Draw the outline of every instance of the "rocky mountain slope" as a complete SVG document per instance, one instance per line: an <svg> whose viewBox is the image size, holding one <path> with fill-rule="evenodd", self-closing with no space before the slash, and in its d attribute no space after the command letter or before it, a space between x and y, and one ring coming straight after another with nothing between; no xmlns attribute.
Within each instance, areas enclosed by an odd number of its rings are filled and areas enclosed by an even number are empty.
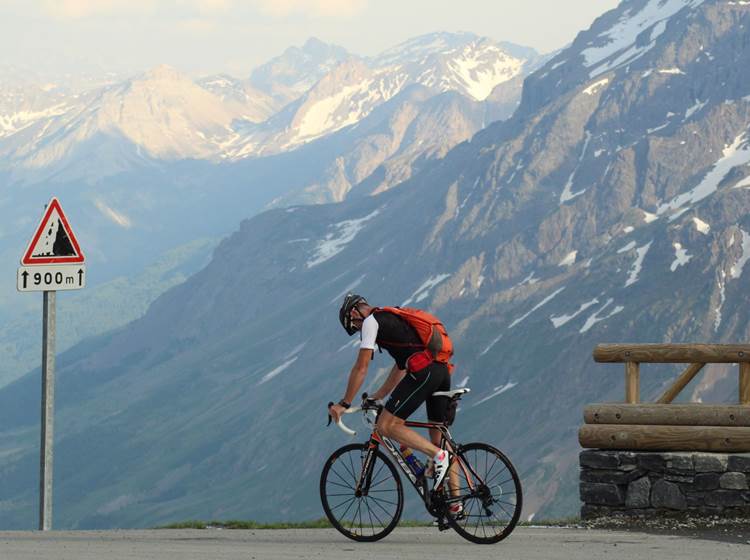
<svg viewBox="0 0 750 560"><path fill-rule="evenodd" d="M750 79L745 72L750 54L744 31L750 24L750 6L745 2L628 0L598 20L525 82L521 105L511 119L488 127L403 183L376 196L350 197L342 203L271 210L242 223L238 231L219 245L209 266L159 298L142 318L119 331L78 346L59 359L57 520L65 527L146 526L190 517L211 518L298 519L320 516L316 484L325 455L345 441L339 432L325 429L325 403L340 396L356 349L338 325L336 313L342 294L355 289L376 303L415 305L431 309L444 319L457 345L455 384L471 386L455 428L460 439L490 441L508 452L523 474L526 518L571 515L577 513L577 430L585 403L623 400L622 369L592 364L589 352L598 342L743 342L749 337L748 297L743 280L750 255ZM8 528L34 525L38 386L31 375L0 391L1 504ZM736 372L713 367L689 387L685 399L736 401ZM675 373L668 368L643 369L642 397L655 398ZM388 360L378 354L365 388L371 390L388 370Z"/></svg>
<svg viewBox="0 0 750 560"><path fill-rule="evenodd" d="M495 119L508 118L520 98L519 82L539 59L533 51L464 34L439 34L414 39L421 49L411 57L404 53L386 63L357 58L338 47L313 40L289 50L257 69L247 81L221 75L195 80L165 65L128 79L107 75L98 82L90 78L63 87L60 82L43 82L30 71L0 67L0 181L12 195L0 201L10 217L0 229L1 283L0 298L7 325L20 325L29 313L30 298L14 293L13 278L19 250L29 239L41 206L53 194L61 198L74 219L90 260L92 288L124 276L136 277L165 253L200 238L226 235L240 220L269 205L340 200L356 187L358 195L380 192L401 181ZM449 52L481 44L485 65L508 57L526 61L520 74L496 87L489 99L477 102L456 84L428 88L418 83L419 58L450 60ZM349 87L346 69L353 64L376 69L381 80L394 79L399 85L387 96L370 94L361 114L345 127L332 126L299 143L289 140L305 133L311 118L321 118L320 106L328 103L331 115L338 114L323 92ZM27 354L8 330L0 333L0 385L30 369L40 359L37 351ZM409 80L396 79L400 67L412 64ZM432 64L432 80L451 70ZM142 309L150 300L133 305Z"/></svg>

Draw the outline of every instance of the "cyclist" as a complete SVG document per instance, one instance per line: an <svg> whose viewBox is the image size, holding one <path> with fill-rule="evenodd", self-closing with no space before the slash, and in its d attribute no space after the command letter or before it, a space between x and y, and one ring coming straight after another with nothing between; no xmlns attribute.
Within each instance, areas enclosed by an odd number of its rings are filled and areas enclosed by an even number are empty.
<svg viewBox="0 0 750 560"><path fill-rule="evenodd" d="M407 361L415 352L426 349L415 330L404 318L386 310L370 306L363 296L349 293L345 297L339 313L340 322L350 336L359 330L361 340L359 353L350 373L346 391L343 398L329 409L331 415L337 423L344 410L350 407L366 376L369 364L373 357L376 344L392 356L395 363L384 383L370 398L380 400L391 394L378 420L378 431L383 435L424 453L433 459L435 489L439 486L446 474L449 464L449 453L439 447L440 431L430 429L432 442L405 426L405 420L425 401L430 421L443 421L449 399L432 397L433 392L450 390L450 372L447 364L433 361L417 371L407 371Z"/></svg>

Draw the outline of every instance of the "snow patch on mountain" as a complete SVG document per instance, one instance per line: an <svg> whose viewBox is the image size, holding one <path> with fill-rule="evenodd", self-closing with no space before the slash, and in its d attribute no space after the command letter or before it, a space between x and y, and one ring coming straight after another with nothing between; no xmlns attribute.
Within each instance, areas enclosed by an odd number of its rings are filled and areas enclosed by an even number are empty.
<svg viewBox="0 0 750 560"><path fill-rule="evenodd" d="M695 104L686 110L684 118L685 120L689 119L692 115L697 113L705 107L709 100L701 101L696 99Z"/></svg>
<svg viewBox="0 0 750 560"><path fill-rule="evenodd" d="M637 256L629 272L628 280L626 280L625 287L628 287L638 281L640 272L641 272L644 259L653 241L653 240L648 243L636 249Z"/></svg>
<svg viewBox="0 0 750 560"><path fill-rule="evenodd" d="M558 266L571 266L576 262L577 252L576 250L569 252L559 263Z"/></svg>
<svg viewBox="0 0 750 560"><path fill-rule="evenodd" d="M687 192L676 196L669 202L659 205L656 213L661 215L667 212L672 212L685 206L694 204L714 193L721 182L734 167L750 163L750 142L748 142L747 133L743 132L737 136L730 145L725 146L721 157L704 177L698 185Z"/></svg>
<svg viewBox="0 0 750 560"><path fill-rule="evenodd" d="M693 256L688 254L686 249L684 249L680 243L676 242L672 244L675 250L675 257L674 261L670 264L670 269L673 273L679 267L687 264Z"/></svg>
<svg viewBox="0 0 750 560"><path fill-rule="evenodd" d="M599 316L614 302L614 298L609 298L605 304L591 315L587 319L584 325L579 331L580 335L591 329L594 325L611 317L619 313L624 310L624 306L617 306L605 316Z"/></svg>
<svg viewBox="0 0 750 560"><path fill-rule="evenodd" d="M583 90L582 93L589 95L594 95L598 91L609 83L609 78L605 78L595 82ZM594 156L597 157L599 156Z"/></svg>
<svg viewBox="0 0 750 560"><path fill-rule="evenodd" d="M565 203L584 193L586 189L585 188L579 191L573 192L572 188L575 176L585 156L589 143L591 139L591 135L589 131L585 131L585 136L583 145L576 164L568 179L560 196L560 204Z"/></svg>
<svg viewBox="0 0 750 560"><path fill-rule="evenodd" d="M730 269L730 277L734 279L740 278L745 265L750 258L750 234L740 229L742 237L742 253L739 259Z"/></svg>
<svg viewBox="0 0 750 560"><path fill-rule="evenodd" d="M350 110L341 115L336 114L346 100L350 100L356 93L366 92L373 80L367 80L359 84L345 87L333 95L317 101L309 107L306 108L302 118L297 125L297 138L308 140L336 130L355 123L363 117L362 102L358 103L358 110Z"/></svg>
<svg viewBox="0 0 750 560"><path fill-rule="evenodd" d="M292 365L300 356L294 356L294 357L284 362L280 365L267 373L263 376L259 383L261 385L272 379Z"/></svg>
<svg viewBox="0 0 750 560"><path fill-rule="evenodd" d="M94 203L97 209L106 217L117 225L126 229L132 227L132 221L127 216L120 212L116 211L100 199L96 199Z"/></svg>
<svg viewBox="0 0 750 560"><path fill-rule="evenodd" d="M551 294L546 297L526 313L520 317L514 320L508 327L509 329L514 327L518 324L524 320L534 312L543 306L550 301L566 288L563 286Z"/></svg>
<svg viewBox="0 0 750 560"><path fill-rule="evenodd" d="M650 50L655 44L655 40L665 31L667 20L684 8L688 7L693 8L701 4L705 0L649 0L641 9L634 13L631 8L624 10L619 20L609 29L599 34L597 41L598 45L584 49L581 53L584 58L584 66L592 69L589 75L593 78L600 74L623 64L632 62ZM635 44L639 35L651 28L649 43L640 46ZM619 53L616 58L602 65L602 63Z"/></svg>
<svg viewBox="0 0 750 560"><path fill-rule="evenodd" d="M485 402L490 399L499 395L509 390L518 385L519 384L515 382L509 381L503 385L497 386L494 388L492 393L473 404L472 407L477 406Z"/></svg>
<svg viewBox="0 0 750 560"><path fill-rule="evenodd" d="M412 303L418 303L427 298L432 288L436 286L451 275L449 274L441 274L430 277L419 286L410 297L401 304L402 306L406 306Z"/></svg>
<svg viewBox="0 0 750 560"><path fill-rule="evenodd" d="M47 119L61 115L68 111L70 107L68 103L59 103L54 106L38 111L19 111L7 114L0 114L0 138L12 135L26 128L43 119Z"/></svg>
<svg viewBox="0 0 750 560"><path fill-rule="evenodd" d="M502 332L501 334L496 337L480 352L479 356L482 356L488 353L490 349L496 345L501 339L503 336Z"/></svg>
<svg viewBox="0 0 750 560"><path fill-rule="evenodd" d="M475 44L467 46L451 60L448 62L448 66L453 70L456 80L462 83L464 91L477 101L483 101L489 96L497 85L513 78L521 72L524 61L507 55L496 46L487 46L483 48Z"/></svg>
<svg viewBox="0 0 750 560"><path fill-rule="evenodd" d="M363 274L349 284L330 301L331 304L338 301L357 287L362 281L366 276L366 274Z"/></svg>
<svg viewBox="0 0 750 560"><path fill-rule="evenodd" d="M721 324L722 320L722 310L723 306L726 301L726 275L723 269L720 273L720 278L717 279L717 285L719 289L719 302L717 307L715 308L714 331L717 332Z"/></svg>
<svg viewBox="0 0 750 560"><path fill-rule="evenodd" d="M659 69L658 72L659 74L678 75L683 75L686 73L680 69L680 68L675 67L671 67L673 68Z"/></svg>
<svg viewBox="0 0 750 560"><path fill-rule="evenodd" d="M595 298L587 302L580 304L579 308L571 314L569 314L558 316L550 316L550 320L556 329L564 325L582 313L591 306L599 303L599 299Z"/></svg>
<svg viewBox="0 0 750 560"><path fill-rule="evenodd" d="M314 251L313 257L306 264L307 268L311 268L329 260L342 251L352 241L367 222L379 214L380 210L378 209L361 218L342 221L328 226L334 231L327 234L325 238L319 242Z"/></svg>
<svg viewBox="0 0 750 560"><path fill-rule="evenodd" d="M709 233L711 228L709 224L697 217L693 217L691 221L692 221L697 231L705 235Z"/></svg>

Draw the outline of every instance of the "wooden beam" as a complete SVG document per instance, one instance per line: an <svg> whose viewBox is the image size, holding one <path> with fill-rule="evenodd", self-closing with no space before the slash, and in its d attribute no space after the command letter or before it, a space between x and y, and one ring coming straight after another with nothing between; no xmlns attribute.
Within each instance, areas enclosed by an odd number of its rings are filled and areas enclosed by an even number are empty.
<svg viewBox="0 0 750 560"><path fill-rule="evenodd" d="M683 363L727 363L750 362L750 345L687 344L599 344L593 351L594 360L598 362Z"/></svg>
<svg viewBox="0 0 750 560"><path fill-rule="evenodd" d="M692 363L662 395L657 401L657 403L664 404L671 403L674 399L682 390L695 376L704 366L706 364L700 363Z"/></svg>
<svg viewBox="0 0 750 560"><path fill-rule="evenodd" d="M750 363L743 362L739 364L739 401L741 405L750 405Z"/></svg>
<svg viewBox="0 0 750 560"><path fill-rule="evenodd" d="M579 429L579 441L582 447L588 448L629 450L694 451L727 452L750 452L750 427L683 426L663 426L652 425L648 426L630 425L592 425L586 424Z"/></svg>
<svg viewBox="0 0 750 560"><path fill-rule="evenodd" d="M587 405L584 409L584 421L588 424L649 425L681 425L704 426L741 426L750 427L750 406L742 405L675 404L637 404L603 403Z"/></svg>
<svg viewBox="0 0 750 560"><path fill-rule="evenodd" d="M625 362L625 380L626 402L630 404L634 404L639 402L640 391L639 374L639 364L636 362Z"/></svg>

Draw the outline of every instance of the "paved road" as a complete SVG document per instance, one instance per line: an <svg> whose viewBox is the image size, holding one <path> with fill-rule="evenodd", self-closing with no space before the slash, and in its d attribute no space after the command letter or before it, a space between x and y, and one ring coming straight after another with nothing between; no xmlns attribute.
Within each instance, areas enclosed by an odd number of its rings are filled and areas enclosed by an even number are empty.
<svg viewBox="0 0 750 560"><path fill-rule="evenodd" d="M711 537L682 537L629 532L552 528L518 528L507 540L495 545L485 546L468 543L450 531L441 533L429 528L399 528L379 543L357 543L346 539L332 530L184 530L40 532L0 532L0 559L5 560L225 560L273 560L302 559L349 560L395 558L406 560L441 559L482 559L555 560L588 558L614 560L637 560L645 558L685 560L750 559L750 545L743 539L748 535L726 535L741 542L728 542Z"/></svg>

